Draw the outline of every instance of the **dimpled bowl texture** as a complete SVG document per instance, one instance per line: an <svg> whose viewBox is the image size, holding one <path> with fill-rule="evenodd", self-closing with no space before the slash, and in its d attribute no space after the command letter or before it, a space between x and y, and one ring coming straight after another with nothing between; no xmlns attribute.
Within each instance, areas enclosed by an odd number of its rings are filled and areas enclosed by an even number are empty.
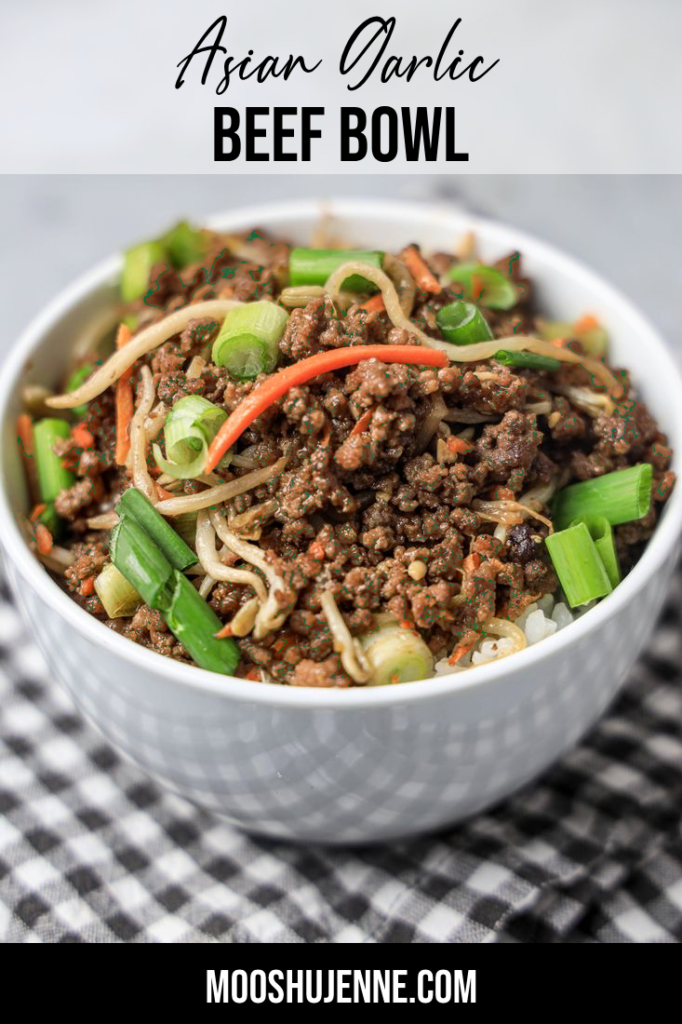
<svg viewBox="0 0 682 1024"><path fill-rule="evenodd" d="M115 748L161 784L253 833L293 840L343 844L381 841L450 825L496 802L537 776L580 739L611 702L650 635L673 571L682 515L682 495L676 490L642 560L611 596L554 637L512 657L468 672L400 686L339 691L280 687L220 676L171 661L114 634L71 601L31 555L17 523L27 504L14 428L20 382L56 384L65 367L74 333L108 303L116 285L121 260L115 257L90 273L58 297L16 343L0 380L0 413L3 425L0 533L7 572L25 620L52 669L80 709ZM472 218L448 208L397 203L343 201L322 204L313 201L232 212L213 221L213 226L236 230L259 225L300 244L308 244L323 211L335 215L334 229L351 245L395 249L416 240L428 250L452 250L463 231L475 231L483 258L495 258L519 248L526 273L536 281L539 305L554 319L572 319L589 310L609 326L614 361L628 366L676 450L682 449L682 387L675 364L657 334L625 299L583 266L513 229Z"/></svg>

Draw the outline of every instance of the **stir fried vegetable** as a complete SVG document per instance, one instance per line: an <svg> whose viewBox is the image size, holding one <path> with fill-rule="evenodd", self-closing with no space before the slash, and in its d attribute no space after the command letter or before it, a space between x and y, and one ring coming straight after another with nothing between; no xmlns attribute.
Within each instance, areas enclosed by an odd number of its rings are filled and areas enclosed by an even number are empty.
<svg viewBox="0 0 682 1024"><path fill-rule="evenodd" d="M590 534L609 578L611 585L615 588L620 581L621 576L612 527L608 520L602 516L589 515L578 518L572 525L584 523Z"/></svg>
<svg viewBox="0 0 682 1024"><path fill-rule="evenodd" d="M436 322L444 338L455 345L469 345L488 340L494 337L486 320L476 305L459 300L440 309L436 315Z"/></svg>
<svg viewBox="0 0 682 1024"><path fill-rule="evenodd" d="M171 526L155 509L140 491L132 487L125 491L118 503L116 510L121 521L130 520L142 528L173 567L182 571L197 563L197 556Z"/></svg>
<svg viewBox="0 0 682 1024"><path fill-rule="evenodd" d="M142 603L142 597L116 567L113 563L108 563L95 580L94 588L109 618L114 619L132 616Z"/></svg>
<svg viewBox="0 0 682 1024"><path fill-rule="evenodd" d="M518 293L511 277L492 267L486 265L471 263L462 263L453 265L448 271L447 276L449 280L462 286L463 290L463 297L493 310L506 310L515 305L518 300Z"/></svg>
<svg viewBox="0 0 682 1024"><path fill-rule="evenodd" d="M371 675L367 685L376 686L409 682L427 678L433 671L433 656L429 648L416 631L407 624L402 624L387 616L379 619L379 628L363 637L361 641L361 646L371 670Z"/></svg>
<svg viewBox="0 0 682 1024"><path fill-rule="evenodd" d="M553 533L544 540L569 605L574 608L603 597L611 592L612 585L596 546L585 523L581 522L562 531Z"/></svg>
<svg viewBox="0 0 682 1024"><path fill-rule="evenodd" d="M261 373L270 373L275 369L279 358L279 342L286 328L289 317L282 307L267 301L257 301L237 308L229 312L213 345L212 357L215 364L226 367L231 376L237 379L252 379Z"/></svg>
<svg viewBox="0 0 682 1024"><path fill-rule="evenodd" d="M333 250L296 248L291 251L290 260L290 282L291 286L314 285L324 285L335 270L345 263L355 261L380 269L383 265L384 253L379 251L349 250ZM343 291L370 293L376 291L376 286L366 279L358 275L352 275L343 282Z"/></svg>
<svg viewBox="0 0 682 1024"><path fill-rule="evenodd" d="M560 530L582 516L603 516L612 526L640 519L647 514L651 506L651 495L653 470L650 464L644 463L571 485L560 491L555 500L553 511L556 526Z"/></svg>
<svg viewBox="0 0 682 1024"><path fill-rule="evenodd" d="M145 295L148 289L150 274L154 266L167 259L163 245L156 240L139 244L126 252L120 285L123 302L131 302Z"/></svg>
<svg viewBox="0 0 682 1024"><path fill-rule="evenodd" d="M55 453L54 448L57 442L70 437L70 426L66 421L53 418L46 418L34 423L34 446L40 492L43 502L49 503L54 501L63 489L71 487L75 482L75 475L63 465L63 457Z"/></svg>
<svg viewBox="0 0 682 1024"><path fill-rule="evenodd" d="M530 352L501 350L494 355L495 360L503 365L520 368L525 368L540 371L553 372L559 369L561 365L560 361L551 357Z"/></svg>
<svg viewBox="0 0 682 1024"><path fill-rule="evenodd" d="M202 474L209 445L227 416L226 412L200 396L191 395L177 401L166 418L164 429L166 457L164 457L158 444L153 444L153 452L156 463L164 472L177 479L192 479Z"/></svg>

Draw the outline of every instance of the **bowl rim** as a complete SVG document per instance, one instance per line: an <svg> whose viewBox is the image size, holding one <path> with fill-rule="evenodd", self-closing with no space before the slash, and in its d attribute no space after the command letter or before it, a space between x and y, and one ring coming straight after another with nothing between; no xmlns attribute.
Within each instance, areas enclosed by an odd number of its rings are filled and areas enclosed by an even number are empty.
<svg viewBox="0 0 682 1024"><path fill-rule="evenodd" d="M456 692L503 684L506 675L542 664L591 632L596 633L641 591L671 555L682 529L682 488L675 488L662 518L638 563L610 596L549 639L501 660L478 666L474 672L454 673L392 687L360 687L344 689L278 686L222 675L167 658L114 632L85 611L63 591L30 551L13 516L0 449L0 537L9 557L21 575L62 619L96 645L104 647L120 658L171 683L242 702L301 708L343 708L359 710L440 698ZM647 345L654 348L662 365L665 388L682 393L682 376L675 360L657 330L622 293L579 260L513 226L471 214L449 203L344 198L285 201L236 208L204 219L212 227L236 230L293 218L311 220L326 212L339 219L366 215L385 220L404 218L450 219L454 231L472 230L503 246L511 246L599 290L605 304L630 320ZM102 260L58 293L24 329L3 365L0 381L0 423L3 429L15 383L37 344L54 323L80 304L91 292L112 280L121 265L121 254ZM679 438L675 446L682 445L682 402L675 424Z"/></svg>

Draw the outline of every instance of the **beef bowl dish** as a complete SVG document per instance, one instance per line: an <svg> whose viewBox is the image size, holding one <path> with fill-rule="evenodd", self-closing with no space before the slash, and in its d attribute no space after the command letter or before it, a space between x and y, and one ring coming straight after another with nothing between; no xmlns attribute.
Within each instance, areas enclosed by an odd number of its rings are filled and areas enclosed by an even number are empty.
<svg viewBox="0 0 682 1024"><path fill-rule="evenodd" d="M441 209L403 204L334 203L327 218L310 203L235 213L204 226L182 221L110 261L64 293L20 338L0 385L3 469L0 519L7 572L31 632L82 710L119 749L163 783L257 833L332 842L374 841L457 820L520 786L575 741L613 698L652 628L673 567L682 516L675 484L675 449L681 437L679 376L661 341L630 304L589 271L521 233Z"/></svg>

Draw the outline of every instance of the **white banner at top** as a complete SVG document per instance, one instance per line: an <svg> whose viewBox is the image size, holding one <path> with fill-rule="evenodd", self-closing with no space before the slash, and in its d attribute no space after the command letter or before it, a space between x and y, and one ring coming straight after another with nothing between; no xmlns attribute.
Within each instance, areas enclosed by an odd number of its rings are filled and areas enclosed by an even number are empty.
<svg viewBox="0 0 682 1024"><path fill-rule="evenodd" d="M682 34L682 5L676 0L573 0L565 5L542 0L342 0L261 0L251 3L224 0L120 0L109 4L72 0L27 0L3 6L3 101L0 105L0 170L6 173L509 173L676 173L682 171L682 133L678 130L682 72L677 50Z"/></svg>

